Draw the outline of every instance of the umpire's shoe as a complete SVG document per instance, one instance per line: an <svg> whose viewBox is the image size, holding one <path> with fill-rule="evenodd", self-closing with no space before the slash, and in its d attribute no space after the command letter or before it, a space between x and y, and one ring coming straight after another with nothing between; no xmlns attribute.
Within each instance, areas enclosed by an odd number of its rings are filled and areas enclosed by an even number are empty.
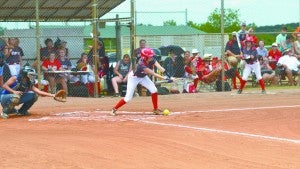
<svg viewBox="0 0 300 169"><path fill-rule="evenodd" d="M17 115L22 116L26 116L30 114L28 111L21 111L23 112L18 111L17 114Z"/></svg>

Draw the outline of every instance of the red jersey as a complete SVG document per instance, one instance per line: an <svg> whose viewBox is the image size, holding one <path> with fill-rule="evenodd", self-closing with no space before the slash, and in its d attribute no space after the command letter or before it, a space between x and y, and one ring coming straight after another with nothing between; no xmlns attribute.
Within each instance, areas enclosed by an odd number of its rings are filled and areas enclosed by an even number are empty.
<svg viewBox="0 0 300 169"><path fill-rule="evenodd" d="M46 69L56 70L60 70L61 66L61 64L58 59L55 59L54 62L52 62L48 59L47 58L44 62L43 60L42 66L48 68Z"/></svg>

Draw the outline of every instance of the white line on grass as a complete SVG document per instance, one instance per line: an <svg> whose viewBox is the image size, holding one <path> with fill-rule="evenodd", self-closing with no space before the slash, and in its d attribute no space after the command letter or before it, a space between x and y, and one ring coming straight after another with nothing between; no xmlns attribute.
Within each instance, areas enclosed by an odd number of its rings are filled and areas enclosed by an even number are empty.
<svg viewBox="0 0 300 169"><path fill-rule="evenodd" d="M269 136L260 135L248 133L238 132L222 130L214 129L199 127L188 126L176 124L164 123L151 121L143 120L138 120L141 122L149 124L152 124L164 126L168 126L182 128L191 129L201 131L203 131L215 133L219 133L235 135L247 137L249 137L263 139L278 141L293 143L300 144L300 140L297 140L284 138Z"/></svg>

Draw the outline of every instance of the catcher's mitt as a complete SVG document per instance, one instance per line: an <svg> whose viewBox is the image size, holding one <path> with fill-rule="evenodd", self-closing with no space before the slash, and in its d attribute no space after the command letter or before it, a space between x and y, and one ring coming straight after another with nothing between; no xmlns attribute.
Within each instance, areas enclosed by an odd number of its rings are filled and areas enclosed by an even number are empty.
<svg viewBox="0 0 300 169"><path fill-rule="evenodd" d="M66 97L67 95L65 90L58 90L60 91L56 92L54 99L55 100L61 102L66 102Z"/></svg>

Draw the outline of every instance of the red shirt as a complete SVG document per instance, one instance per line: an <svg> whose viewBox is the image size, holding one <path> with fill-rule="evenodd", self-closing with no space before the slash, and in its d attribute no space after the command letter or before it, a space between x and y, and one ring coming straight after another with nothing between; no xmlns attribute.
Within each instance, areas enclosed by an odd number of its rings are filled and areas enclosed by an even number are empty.
<svg viewBox="0 0 300 169"><path fill-rule="evenodd" d="M277 49L275 51L272 49L270 49L268 53L268 56L271 56L274 60L278 61L281 56L282 56L281 52Z"/></svg>
<svg viewBox="0 0 300 169"><path fill-rule="evenodd" d="M52 62L48 59L47 58L44 62L43 60L42 66L48 69L52 68L50 69L55 70L60 70L61 66L61 64L58 59L55 59L54 62Z"/></svg>

